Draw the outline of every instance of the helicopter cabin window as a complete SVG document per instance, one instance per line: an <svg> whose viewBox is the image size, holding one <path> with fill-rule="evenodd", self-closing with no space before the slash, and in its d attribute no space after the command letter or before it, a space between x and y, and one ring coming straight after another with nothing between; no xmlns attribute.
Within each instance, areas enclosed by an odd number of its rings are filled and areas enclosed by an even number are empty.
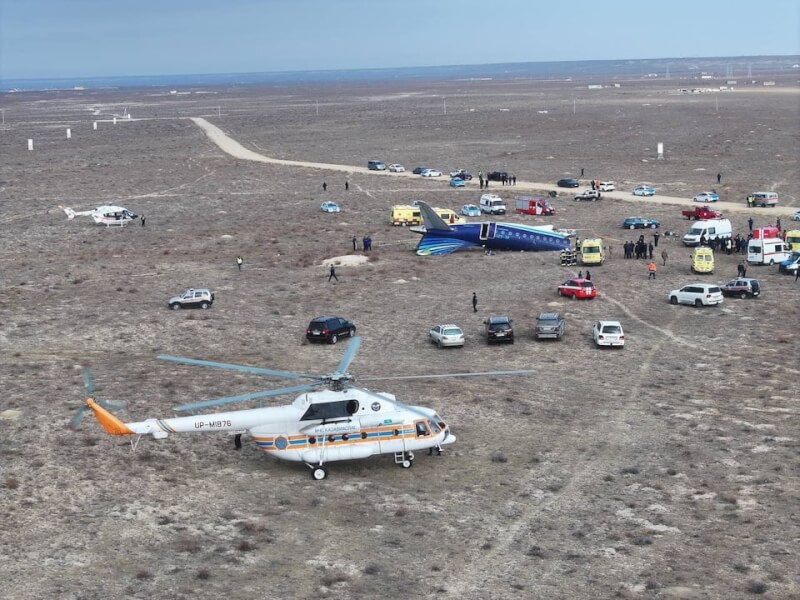
<svg viewBox="0 0 800 600"><path fill-rule="evenodd" d="M415 425L416 429L416 433L417 437L420 437L430 435L430 431L426 421L417 421Z"/></svg>
<svg viewBox="0 0 800 600"><path fill-rule="evenodd" d="M347 417L351 416L357 412L359 408L359 404L357 400L343 400L332 402L311 404L301 418L301 420L326 420Z"/></svg>

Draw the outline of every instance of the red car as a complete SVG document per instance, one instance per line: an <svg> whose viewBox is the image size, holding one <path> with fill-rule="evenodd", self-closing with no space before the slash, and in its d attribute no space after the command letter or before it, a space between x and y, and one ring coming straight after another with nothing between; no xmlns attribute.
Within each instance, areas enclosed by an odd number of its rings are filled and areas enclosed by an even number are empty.
<svg viewBox="0 0 800 600"><path fill-rule="evenodd" d="M597 290L591 281L584 278L575 277L568 280L557 288L557 292L559 296L573 297L571 299L586 298L590 299L597 296Z"/></svg>

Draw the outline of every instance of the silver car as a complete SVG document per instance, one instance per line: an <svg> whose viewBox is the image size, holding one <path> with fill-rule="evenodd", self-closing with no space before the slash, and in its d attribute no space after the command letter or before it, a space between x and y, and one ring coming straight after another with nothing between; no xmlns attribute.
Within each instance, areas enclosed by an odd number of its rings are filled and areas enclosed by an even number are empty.
<svg viewBox="0 0 800 600"><path fill-rule="evenodd" d="M429 335L432 343L434 343L439 347L463 347L465 343L465 337L462 329L456 325L452 324L443 324L441 325L436 325L430 330Z"/></svg>
<svg viewBox="0 0 800 600"><path fill-rule="evenodd" d="M565 333L565 319L557 312L543 312L537 316L534 334L537 339L548 338L560 339Z"/></svg>

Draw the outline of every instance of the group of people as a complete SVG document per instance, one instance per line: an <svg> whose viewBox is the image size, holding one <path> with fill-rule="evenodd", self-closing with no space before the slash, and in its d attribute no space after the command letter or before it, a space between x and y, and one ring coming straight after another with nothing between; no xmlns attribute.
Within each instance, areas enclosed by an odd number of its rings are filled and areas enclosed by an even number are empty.
<svg viewBox="0 0 800 600"><path fill-rule="evenodd" d="M635 242L631 241L625 242L623 245L625 259L653 259L653 255L655 246L653 242L645 243L644 235L640 235L639 239Z"/></svg>
<svg viewBox="0 0 800 600"><path fill-rule="evenodd" d="M328 186L326 181L323 181L322 186L323 191L327 191ZM346 180L344 186L344 187L346 191L349 190L349 181Z"/></svg>
<svg viewBox="0 0 800 600"><path fill-rule="evenodd" d="M700 245L709 247L714 251L718 250L730 255L734 252L738 254L746 254L747 250L748 240L753 238L751 233L748 238L744 238L737 233L733 238L727 238L723 239L719 237L707 240L703 234L700 239Z"/></svg>
<svg viewBox="0 0 800 600"><path fill-rule="evenodd" d="M372 247L372 239L368 233L362 239L362 249L367 252L371 251ZM353 251L358 250L358 240L356 236L352 236L352 241Z"/></svg>
<svg viewBox="0 0 800 600"><path fill-rule="evenodd" d="M508 186L515 185L517 180L516 176L510 176L504 173L500 179L502 186L510 185ZM489 187L489 181L488 175L484 178L482 171L478 173L479 185L481 190Z"/></svg>

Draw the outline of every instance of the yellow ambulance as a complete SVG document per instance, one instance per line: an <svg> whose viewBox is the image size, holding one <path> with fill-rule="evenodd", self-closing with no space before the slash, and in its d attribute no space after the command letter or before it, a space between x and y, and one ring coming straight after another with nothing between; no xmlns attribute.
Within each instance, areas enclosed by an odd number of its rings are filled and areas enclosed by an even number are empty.
<svg viewBox="0 0 800 600"><path fill-rule="evenodd" d="M713 273L714 267L714 255L710 247L701 246L693 249L691 255L691 270L695 273L699 273L704 274L709 273Z"/></svg>
<svg viewBox="0 0 800 600"><path fill-rule="evenodd" d="M422 219L419 207L412 205L396 205L392 207L390 223L395 226L416 226L422 224ZM447 224L456 224L465 223L467 220L459 216L454 210L435 207L433 209Z"/></svg>
<svg viewBox="0 0 800 600"><path fill-rule="evenodd" d="M580 249L581 255L581 263L585 265L599 265L603 264L605 257L603 246L603 242L601 238L589 238L582 241Z"/></svg>

